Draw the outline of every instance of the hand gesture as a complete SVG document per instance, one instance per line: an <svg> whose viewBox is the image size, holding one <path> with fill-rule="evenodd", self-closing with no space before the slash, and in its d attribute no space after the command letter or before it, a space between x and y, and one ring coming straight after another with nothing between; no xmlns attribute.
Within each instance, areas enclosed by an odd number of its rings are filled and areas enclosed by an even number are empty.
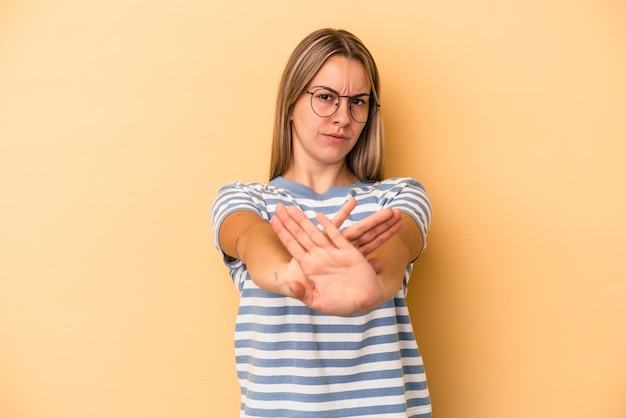
<svg viewBox="0 0 626 418"><path fill-rule="evenodd" d="M380 236L386 236L385 240L394 234L387 232L390 228L384 228L385 223L391 221L392 230L399 227L393 211L360 221L348 234L350 240L339 231L336 225L342 223L353 208L355 202L348 202L332 223L325 215L318 213L316 217L323 229L320 229L304 215L300 209L294 206L289 207L279 204L276 209L276 216L271 219L272 226L283 244L293 257L281 279L286 281L293 297L301 300L311 308L328 314L341 315L348 315L373 309L383 302L381 284L375 270L376 263L370 263L363 253L379 246ZM358 242L365 251L357 249L353 242Z"/></svg>
<svg viewBox="0 0 626 418"><path fill-rule="evenodd" d="M359 221L342 231L342 235L350 242L365 256L370 254L400 230L402 226L402 220L400 210L396 209L385 208ZM332 220L332 223L338 230L348 216L357 205L357 200L351 197L342 207Z"/></svg>

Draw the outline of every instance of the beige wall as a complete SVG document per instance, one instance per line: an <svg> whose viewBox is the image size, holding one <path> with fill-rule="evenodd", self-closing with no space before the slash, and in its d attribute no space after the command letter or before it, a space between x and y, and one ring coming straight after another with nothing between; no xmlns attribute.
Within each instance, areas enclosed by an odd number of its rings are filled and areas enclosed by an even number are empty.
<svg viewBox="0 0 626 418"><path fill-rule="evenodd" d="M388 134L389 174L420 178L429 191L436 211L428 250L418 265L409 295L417 337L424 353L436 418L622 418L626 416L626 167L626 4L616 0L501 2L488 1L220 2L193 0L180 2L3 0L0 5L0 410L2 418L114 418L233 417L238 413L238 393L231 347L237 295L213 246L209 218L210 202L219 185L232 180L265 180L275 92L285 58L302 36L322 26L344 27L357 33L373 51L383 75L383 108Z"/></svg>

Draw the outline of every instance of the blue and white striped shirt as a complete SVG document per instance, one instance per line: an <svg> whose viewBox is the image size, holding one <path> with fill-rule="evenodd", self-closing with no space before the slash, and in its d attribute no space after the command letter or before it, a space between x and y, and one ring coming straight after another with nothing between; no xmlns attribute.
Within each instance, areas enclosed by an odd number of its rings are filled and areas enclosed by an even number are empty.
<svg viewBox="0 0 626 418"><path fill-rule="evenodd" d="M241 388L241 417L301 418L312 417L431 417L431 406L422 359L415 340L405 299L413 262L406 266L403 285L395 297L371 312L345 317L326 315L310 309L299 300L263 291L251 280L246 267L240 260L230 261L221 250L218 237L222 220L235 211L252 211L267 221L274 215L276 204L297 205L315 223L315 212L321 212L332 218L351 195L358 204L343 225L342 229L386 207L397 208L411 216L419 226L425 247L427 231L431 221L431 205L423 188L417 181L407 178L393 178L375 183L358 182L350 186L334 187L320 195L305 186L278 177L266 184L236 182L221 188L213 204L212 217L216 245L223 255L233 281L241 293L235 331L235 351L238 376Z"/></svg>

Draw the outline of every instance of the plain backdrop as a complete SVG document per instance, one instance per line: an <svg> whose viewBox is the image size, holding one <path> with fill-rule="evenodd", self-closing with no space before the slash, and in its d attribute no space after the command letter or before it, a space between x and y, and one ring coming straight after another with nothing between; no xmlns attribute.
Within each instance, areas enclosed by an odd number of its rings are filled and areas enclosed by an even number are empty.
<svg viewBox="0 0 626 418"><path fill-rule="evenodd" d="M324 26L349 29L368 45L382 72L382 108L387 134L387 175L417 177L427 188L435 210L427 249L411 280L409 299L416 335L424 356L436 418L626 418L626 165L626 4L619 0L446 1L288 1L2 0L0 6L0 415L4 418L235 418L240 408L232 342L238 295L214 246L208 209L218 188L229 181L267 181L275 95L280 74L290 52L307 33Z"/></svg>

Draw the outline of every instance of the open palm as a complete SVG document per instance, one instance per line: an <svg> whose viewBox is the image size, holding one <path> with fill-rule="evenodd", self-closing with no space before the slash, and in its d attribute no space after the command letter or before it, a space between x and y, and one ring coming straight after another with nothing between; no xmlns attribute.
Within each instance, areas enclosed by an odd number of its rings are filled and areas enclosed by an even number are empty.
<svg viewBox="0 0 626 418"><path fill-rule="evenodd" d="M295 206L287 207L278 204L275 215L271 222L275 231L293 258L283 273L295 298L299 299L311 308L328 314L339 315L348 315L373 309L380 304L381 285L375 270L376 262L367 260L362 252L346 239L338 229L325 215L318 213L317 220L324 229L319 229Z"/></svg>

